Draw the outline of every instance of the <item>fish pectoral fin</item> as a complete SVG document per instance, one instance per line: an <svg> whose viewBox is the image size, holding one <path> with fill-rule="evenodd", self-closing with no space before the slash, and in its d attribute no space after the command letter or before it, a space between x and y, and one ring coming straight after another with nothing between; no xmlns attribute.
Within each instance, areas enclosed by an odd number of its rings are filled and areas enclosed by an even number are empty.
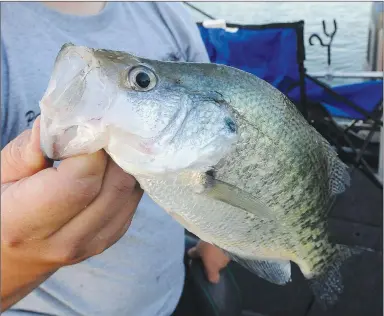
<svg viewBox="0 0 384 316"><path fill-rule="evenodd" d="M206 188L202 193L211 198L228 204L246 211L255 215L258 217L268 219L274 219L273 211L266 205L252 196L252 195L245 191L237 187L222 181L215 179L211 180L212 185Z"/></svg>
<svg viewBox="0 0 384 316"><path fill-rule="evenodd" d="M227 256L261 278L265 279L265 280L278 285L282 285L286 284L291 281L291 265L290 261L284 260L258 260L243 258L227 251L223 250Z"/></svg>

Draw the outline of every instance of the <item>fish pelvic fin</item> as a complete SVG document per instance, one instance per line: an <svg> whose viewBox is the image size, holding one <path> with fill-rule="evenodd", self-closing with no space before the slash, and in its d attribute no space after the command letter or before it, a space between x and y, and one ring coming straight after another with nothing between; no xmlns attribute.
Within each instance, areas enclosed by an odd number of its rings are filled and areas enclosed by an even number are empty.
<svg viewBox="0 0 384 316"><path fill-rule="evenodd" d="M373 250L364 248L356 247L352 247L338 244L336 245L337 251L335 255L333 260L329 263L325 271L321 274L309 280L310 287L314 295L316 300L319 304L323 310L327 310L331 306L335 304L342 293L344 289L344 285L342 279L341 271L340 270L343 264L353 256L362 254L365 251L373 251Z"/></svg>
<svg viewBox="0 0 384 316"><path fill-rule="evenodd" d="M284 285L291 281L291 265L290 261L286 260L259 260L244 258L230 252L223 250L228 257L232 260L235 261L248 270L263 279L272 283L279 285Z"/></svg>

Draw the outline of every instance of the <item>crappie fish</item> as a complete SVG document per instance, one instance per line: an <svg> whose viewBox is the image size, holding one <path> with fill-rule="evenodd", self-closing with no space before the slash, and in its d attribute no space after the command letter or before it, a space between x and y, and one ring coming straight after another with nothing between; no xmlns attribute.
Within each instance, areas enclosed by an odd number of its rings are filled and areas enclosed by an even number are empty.
<svg viewBox="0 0 384 316"><path fill-rule="evenodd" d="M318 300L333 304L343 289L339 269L343 261L357 252L347 247L333 244L328 240L327 214L336 194L343 192L350 181L347 168L329 144L303 117L287 97L266 82L253 75L228 66L212 64L155 61L142 58L123 52L104 50L65 44L58 54L47 90L41 101L41 142L44 153L51 159L60 160L73 155L89 153L104 149L121 168L134 176L149 196L187 229L202 239L223 249L229 256L261 277L276 284L285 284L291 280L291 262L296 263L310 283Z"/></svg>

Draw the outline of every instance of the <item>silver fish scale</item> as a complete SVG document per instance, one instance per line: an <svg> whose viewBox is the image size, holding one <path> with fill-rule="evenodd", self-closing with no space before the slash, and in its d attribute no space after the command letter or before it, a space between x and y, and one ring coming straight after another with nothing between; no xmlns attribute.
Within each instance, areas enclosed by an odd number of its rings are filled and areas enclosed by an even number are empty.
<svg viewBox="0 0 384 316"><path fill-rule="evenodd" d="M234 152L223 159L216 167L216 177L239 187L250 193L270 207L275 216L277 221L284 221L289 228L279 236L290 238L286 240L282 239L283 243L281 247L287 247L303 260L309 260L313 266L326 255L333 256L334 250L326 239L326 233L323 215L329 202L329 189L328 185L329 169L324 143L315 129L308 125L286 97L280 94L266 92L271 98L260 98L257 93L251 94L248 89L247 93L236 91L236 97L235 104L244 105L243 107L236 107L236 120L242 136ZM265 86L256 88L252 91L272 90L261 80L258 85ZM275 239L276 235L264 230L271 239ZM258 104L251 108L250 104Z"/></svg>
<svg viewBox="0 0 384 316"><path fill-rule="evenodd" d="M285 250L278 248L283 237L278 235L272 240L265 234L265 230L280 231L275 222L258 218L254 215L246 212L240 211L236 208L222 202L199 195L192 194L188 188L177 183L157 178L148 178L140 177L138 180L145 191L147 191L155 202L161 203L171 215L189 230L203 239L216 245L230 252L243 256L256 258L273 254L277 258L281 258L280 252Z"/></svg>

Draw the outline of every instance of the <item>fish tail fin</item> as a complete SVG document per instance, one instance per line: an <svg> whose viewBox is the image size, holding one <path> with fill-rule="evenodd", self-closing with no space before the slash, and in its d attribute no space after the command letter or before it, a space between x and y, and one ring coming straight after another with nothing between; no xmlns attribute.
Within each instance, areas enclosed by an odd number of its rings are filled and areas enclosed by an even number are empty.
<svg viewBox="0 0 384 316"><path fill-rule="evenodd" d="M364 248L356 247L352 247L340 244L336 245L337 251L332 260L327 266L326 270L321 274L309 280L310 288L311 288L316 300L323 309L325 310L336 303L344 288L341 272L340 270L344 262L356 255L359 255L365 251L373 251L373 250Z"/></svg>

